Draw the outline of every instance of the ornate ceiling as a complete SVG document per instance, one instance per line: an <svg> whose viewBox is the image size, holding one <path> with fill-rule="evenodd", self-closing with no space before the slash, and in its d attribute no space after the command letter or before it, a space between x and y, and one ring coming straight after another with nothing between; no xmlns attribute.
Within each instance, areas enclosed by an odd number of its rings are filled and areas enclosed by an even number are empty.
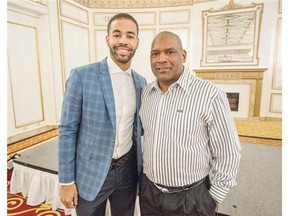
<svg viewBox="0 0 288 216"><path fill-rule="evenodd" d="M158 7L180 6L191 5L195 3L205 2L212 1L216 1L214 0L73 0L81 4L91 8L137 8Z"/></svg>
<svg viewBox="0 0 288 216"><path fill-rule="evenodd" d="M255 27L255 23L256 15L255 11L249 12L241 12L222 15L212 16L208 18L208 36L209 34L208 46L224 46L247 45L253 45Z"/></svg>

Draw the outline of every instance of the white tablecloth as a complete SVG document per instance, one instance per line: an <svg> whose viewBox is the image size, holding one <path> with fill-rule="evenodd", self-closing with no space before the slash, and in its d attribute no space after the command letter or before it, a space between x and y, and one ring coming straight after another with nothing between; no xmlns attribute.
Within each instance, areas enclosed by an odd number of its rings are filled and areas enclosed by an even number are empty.
<svg viewBox="0 0 288 216"><path fill-rule="evenodd" d="M58 175L38 170L31 168L15 163L14 162L14 167L11 179L10 186L10 193L12 194L22 192L23 196L27 197L27 204L33 206L39 205L44 202L48 203L52 205L52 210L57 210L58 208L65 209L65 214L67 215L71 214L73 216L77 216L77 215L74 209L66 209L61 202L59 194L60 187L58 183Z"/></svg>
<svg viewBox="0 0 288 216"><path fill-rule="evenodd" d="M27 197L27 204L33 206L39 205L44 202L48 203L52 205L52 210L56 210L59 208L65 210L65 216L70 214L73 216L77 216L75 209L66 209L62 203L61 203L59 194L60 188L58 181L58 175L46 172L31 168L15 163L14 164L14 168L11 179L10 186L10 193L13 194L21 192L23 196ZM135 212L134 216L140 216L139 206L139 202L137 197ZM108 203L107 207L106 216L110 215L109 205Z"/></svg>

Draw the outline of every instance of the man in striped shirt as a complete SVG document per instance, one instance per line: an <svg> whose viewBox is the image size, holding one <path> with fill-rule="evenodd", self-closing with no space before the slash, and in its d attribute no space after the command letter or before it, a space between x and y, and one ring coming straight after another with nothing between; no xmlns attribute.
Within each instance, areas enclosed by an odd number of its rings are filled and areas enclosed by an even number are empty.
<svg viewBox="0 0 288 216"><path fill-rule="evenodd" d="M157 80L147 85L142 91L142 103L140 113L144 131L143 144L143 174L141 178L139 194L141 215L146 216L166 215L164 216L189 215L214 216L217 204L222 202L231 187L236 185L236 176L240 159L240 143L230 109L226 94L215 85L192 75L184 65L186 58L186 52L183 48L181 40L175 33L165 31L158 34L152 42L150 56L151 68Z"/></svg>

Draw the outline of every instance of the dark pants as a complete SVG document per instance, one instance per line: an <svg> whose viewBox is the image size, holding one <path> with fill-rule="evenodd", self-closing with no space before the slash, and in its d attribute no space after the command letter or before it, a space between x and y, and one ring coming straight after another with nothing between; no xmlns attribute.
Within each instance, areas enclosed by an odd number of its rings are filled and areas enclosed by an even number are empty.
<svg viewBox="0 0 288 216"><path fill-rule="evenodd" d="M208 177L200 184L188 190L180 192L174 193L163 193L149 180L145 174L143 174L140 180L139 196L141 216L215 216L216 204L209 192L207 188L210 188L210 182Z"/></svg>
<svg viewBox="0 0 288 216"><path fill-rule="evenodd" d="M105 212L107 199L109 199L111 211L111 216L133 216L134 212L136 196L137 182L138 178L137 175L137 166L136 157L134 153L129 156L128 161L116 168L109 171L106 178L104 183L99 193L95 199L91 201L84 200L80 197L76 208L77 216L105 216Z"/></svg>

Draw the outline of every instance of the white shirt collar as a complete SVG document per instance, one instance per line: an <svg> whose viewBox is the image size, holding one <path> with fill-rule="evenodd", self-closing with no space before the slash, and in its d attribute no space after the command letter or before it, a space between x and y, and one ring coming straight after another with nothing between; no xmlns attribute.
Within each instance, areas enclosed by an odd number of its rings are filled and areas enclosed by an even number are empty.
<svg viewBox="0 0 288 216"><path fill-rule="evenodd" d="M131 66L125 71L124 71L114 62L110 56L108 56L107 59L107 63L110 74L122 73L126 73L131 76L132 76L132 71Z"/></svg>

